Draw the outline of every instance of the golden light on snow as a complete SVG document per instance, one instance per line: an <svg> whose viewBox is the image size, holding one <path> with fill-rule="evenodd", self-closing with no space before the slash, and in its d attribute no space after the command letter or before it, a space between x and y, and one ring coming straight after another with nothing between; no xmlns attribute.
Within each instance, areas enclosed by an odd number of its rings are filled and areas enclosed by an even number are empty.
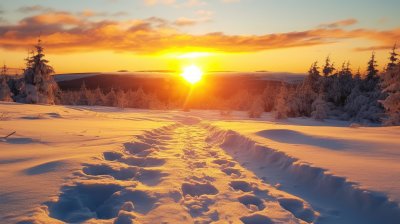
<svg viewBox="0 0 400 224"><path fill-rule="evenodd" d="M188 66L183 69L183 73L181 75L185 80L192 84L194 84L200 81L202 77L203 73L201 69L197 66L195 65L192 65Z"/></svg>

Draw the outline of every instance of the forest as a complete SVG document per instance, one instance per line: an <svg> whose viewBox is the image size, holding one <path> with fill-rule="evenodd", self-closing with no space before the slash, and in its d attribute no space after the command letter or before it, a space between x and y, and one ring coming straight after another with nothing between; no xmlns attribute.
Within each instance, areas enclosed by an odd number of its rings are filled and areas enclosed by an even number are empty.
<svg viewBox="0 0 400 224"><path fill-rule="evenodd" d="M45 58L44 49L40 39L29 57L25 59L27 65L20 76L11 76L7 74L7 66L2 67L0 82L0 100L32 104L48 104L106 106L125 108L160 109L211 109L220 110L222 116L229 116L232 110L248 111L249 118L259 118L263 112L273 112L276 119L283 119L289 117L312 117L318 120L331 119L346 120L361 124L374 123L381 123L385 125L400 125L400 64L395 44L389 55L389 61L382 71L377 70L378 64L373 51L370 59L366 64L366 74L352 70L350 62L345 62L337 68L328 55L321 67L315 61L311 66L305 79L299 83L290 83L282 82L277 85L266 85L261 93L247 90L238 90L227 97L216 96L212 94L194 94L188 99L188 91L179 91L166 99L162 99L154 93L145 91L141 88L128 90L113 88L106 90L99 87L90 89L83 82L79 90L70 90L62 91L53 78L54 70Z"/></svg>

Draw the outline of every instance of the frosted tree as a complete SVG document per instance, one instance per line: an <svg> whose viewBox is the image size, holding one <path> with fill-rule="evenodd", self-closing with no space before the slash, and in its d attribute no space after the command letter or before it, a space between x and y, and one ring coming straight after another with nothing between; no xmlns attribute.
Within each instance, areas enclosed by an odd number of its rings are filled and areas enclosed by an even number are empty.
<svg viewBox="0 0 400 224"><path fill-rule="evenodd" d="M387 70L392 70L390 69L395 68L398 62L398 55L400 55L396 52L397 48L397 47L396 43L393 47L391 52L390 53L389 62L387 66Z"/></svg>
<svg viewBox="0 0 400 224"><path fill-rule="evenodd" d="M120 89L116 92L117 98L117 106L120 108L124 108L128 106L128 101L126 93L122 90Z"/></svg>
<svg viewBox="0 0 400 224"><path fill-rule="evenodd" d="M40 38L35 46L36 50L32 56L28 57L27 62L27 67L24 72L24 78L25 82L24 91L26 97L25 100L26 103L35 103L54 104L56 92L58 91L58 87L52 76L54 72L53 68L48 64L48 60L44 59L44 49L42 46Z"/></svg>
<svg viewBox="0 0 400 224"><path fill-rule="evenodd" d="M6 76L2 75L0 77L0 101L6 101L11 102L13 101L11 96L11 92L7 82Z"/></svg>
<svg viewBox="0 0 400 224"><path fill-rule="evenodd" d="M311 115L314 119L323 121L325 119L328 117L328 106L326 100L325 102L325 97L322 91L321 92L317 98L312 104L312 111Z"/></svg>
<svg viewBox="0 0 400 224"><path fill-rule="evenodd" d="M387 95L386 99L381 102L385 109L387 117L385 121L385 125L400 125L400 63L394 66L383 75L382 82L383 90Z"/></svg>
<svg viewBox="0 0 400 224"><path fill-rule="evenodd" d="M310 86L314 92L318 92L320 88L320 74L318 64L318 62L314 62L311 66L308 72L308 75L305 80L305 84Z"/></svg>
<svg viewBox="0 0 400 224"><path fill-rule="evenodd" d="M332 64L329 56L328 56L325 61L325 64L322 70L324 77L327 77L333 74L334 70L335 70L333 62Z"/></svg>
<svg viewBox="0 0 400 224"><path fill-rule="evenodd" d="M248 114L249 118L260 118L262 114L264 111L264 107L265 107L264 103L262 99L262 98L261 94L260 96L256 96L252 102L252 103L248 111Z"/></svg>
<svg viewBox="0 0 400 224"><path fill-rule="evenodd" d="M128 99L131 103L133 108L148 108L148 103L146 99L147 97L145 93L142 88L140 88L136 90L132 96L132 98Z"/></svg>
<svg viewBox="0 0 400 224"><path fill-rule="evenodd" d="M79 98L77 104L80 105L89 105L89 98L91 97L90 94L90 93L86 87L86 86L85 82L83 82L80 88L79 93Z"/></svg>
<svg viewBox="0 0 400 224"><path fill-rule="evenodd" d="M280 90L274 85L272 85L268 82L266 86L261 95L262 100L264 105L264 111L269 112L273 110L276 97L277 97L277 92Z"/></svg>
<svg viewBox="0 0 400 224"><path fill-rule="evenodd" d="M344 106L347 98L351 93L352 90L354 86L353 77L352 72L350 66L350 62L344 63L343 63L341 71L338 73L339 87L339 97L336 105L341 107Z"/></svg>
<svg viewBox="0 0 400 224"><path fill-rule="evenodd" d="M278 97L275 104L274 115L275 118L278 119L284 119L288 117L288 111L289 113L288 104L289 92L287 87L286 84L282 83L281 86Z"/></svg>
<svg viewBox="0 0 400 224"><path fill-rule="evenodd" d="M104 105L105 97L105 96L101 89L99 88L101 87L97 87L96 89L92 91L91 98L89 99L91 104L94 105L100 105L98 106Z"/></svg>
<svg viewBox="0 0 400 224"><path fill-rule="evenodd" d="M106 96L106 105L109 106L116 107L118 105L117 96L115 91L112 87L109 92Z"/></svg>
<svg viewBox="0 0 400 224"><path fill-rule="evenodd" d="M372 91L376 88L379 81L377 66L378 66L376 61L375 58L375 52L373 52L370 59L368 63L367 69L367 73L365 78L363 81L363 86L362 86L364 91Z"/></svg>

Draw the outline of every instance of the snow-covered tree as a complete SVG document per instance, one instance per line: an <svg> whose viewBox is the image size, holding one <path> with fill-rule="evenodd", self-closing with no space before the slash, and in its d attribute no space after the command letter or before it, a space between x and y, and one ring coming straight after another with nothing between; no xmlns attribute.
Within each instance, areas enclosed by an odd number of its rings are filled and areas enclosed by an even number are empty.
<svg viewBox="0 0 400 224"><path fill-rule="evenodd" d="M55 100L56 91L58 91L58 87L52 76L54 72L53 68L48 64L48 60L44 59L44 49L42 46L40 38L38 42L35 46L36 51L33 55L28 58L27 63L27 67L24 72L24 76L25 84L24 88L25 96L25 103L35 103L54 104Z"/></svg>
<svg viewBox="0 0 400 224"><path fill-rule="evenodd" d="M265 107L264 103L262 99L262 96L256 96L252 102L252 103L248 111L248 114L249 118L260 118L262 114L264 111L264 107Z"/></svg>
<svg viewBox="0 0 400 224"><path fill-rule="evenodd" d="M12 97L12 94L8 84L7 72L8 70L6 65L4 65L1 70L0 79L0 101L13 101L11 95Z"/></svg>
<svg viewBox="0 0 400 224"><path fill-rule="evenodd" d="M128 106L128 100L126 96L127 96L125 92L126 91L124 91L120 89L116 92L117 98L117 106L120 108L124 108Z"/></svg>
<svg viewBox="0 0 400 224"><path fill-rule="evenodd" d="M85 82L83 82L80 88L79 93L79 98L77 104L78 105L89 105L89 98L91 98L90 93L90 92L86 87L86 86Z"/></svg>
<svg viewBox="0 0 400 224"><path fill-rule="evenodd" d="M383 76L382 81L383 91L388 95L386 99L381 102L385 109L387 117L384 124L391 125L400 125L400 64L398 64L386 71L386 72Z"/></svg>
<svg viewBox="0 0 400 224"><path fill-rule="evenodd" d="M368 63L367 69L367 73L365 78L363 81L363 86L362 86L364 91L373 91L377 87L379 80L377 66L377 62L375 59L375 52L373 52L370 59Z"/></svg>
<svg viewBox="0 0 400 224"><path fill-rule="evenodd" d="M327 77L333 74L334 70L335 70L333 62L332 64L329 56L328 56L325 61L325 64L322 71L324 76Z"/></svg>
<svg viewBox="0 0 400 224"><path fill-rule="evenodd" d="M100 105L98 106L104 105L105 97L105 96L100 87L97 87L96 89L91 92L91 97L89 99L89 104L94 105Z"/></svg>
<svg viewBox="0 0 400 224"><path fill-rule="evenodd" d="M288 89L286 85L287 84L282 83L281 86L278 97L277 97L274 110L274 117L277 119L284 119L288 117L289 108L288 110L289 94Z"/></svg>
<svg viewBox="0 0 400 224"><path fill-rule="evenodd" d="M392 68L396 67L396 66L398 62L398 56L399 54L395 51L397 50L397 46L396 43L393 47L391 52L390 53L389 62L387 66L387 70L391 70Z"/></svg>
<svg viewBox="0 0 400 224"><path fill-rule="evenodd" d="M313 110L311 114L312 117L317 120L323 120L327 118L328 116L328 106L326 100L325 102L325 97L321 90L321 92L317 98L312 104L312 110Z"/></svg>
<svg viewBox="0 0 400 224"><path fill-rule="evenodd" d="M117 98L116 92L115 92L114 88L111 88L109 92L106 96L106 105L109 106L116 107L118 103Z"/></svg>
<svg viewBox="0 0 400 224"><path fill-rule="evenodd" d="M13 101L11 96L11 92L7 82L6 76L2 75L0 77L0 101L6 101L10 102Z"/></svg>
<svg viewBox="0 0 400 224"><path fill-rule="evenodd" d="M318 65L318 62L314 62L311 66L308 72L308 75L305 80L303 85L309 85L312 89L314 92L318 92L320 88L320 78L321 78Z"/></svg>
<svg viewBox="0 0 400 224"><path fill-rule="evenodd" d="M341 71L338 74L339 86L339 90L340 92L338 93L339 97L337 102L336 103L337 106L344 106L347 98L351 93L351 92L354 87L353 77L352 72L350 66L350 62L346 62L348 63L343 63Z"/></svg>

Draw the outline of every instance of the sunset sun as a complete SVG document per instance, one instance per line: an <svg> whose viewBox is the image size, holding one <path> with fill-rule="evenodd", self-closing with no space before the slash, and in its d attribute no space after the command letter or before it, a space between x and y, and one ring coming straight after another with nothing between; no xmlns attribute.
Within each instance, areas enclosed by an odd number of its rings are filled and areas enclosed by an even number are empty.
<svg viewBox="0 0 400 224"><path fill-rule="evenodd" d="M202 77L203 73L201 69L198 66L194 65L190 65L192 66L188 66L183 69L183 73L181 75L186 81L192 84L194 84L200 81Z"/></svg>

